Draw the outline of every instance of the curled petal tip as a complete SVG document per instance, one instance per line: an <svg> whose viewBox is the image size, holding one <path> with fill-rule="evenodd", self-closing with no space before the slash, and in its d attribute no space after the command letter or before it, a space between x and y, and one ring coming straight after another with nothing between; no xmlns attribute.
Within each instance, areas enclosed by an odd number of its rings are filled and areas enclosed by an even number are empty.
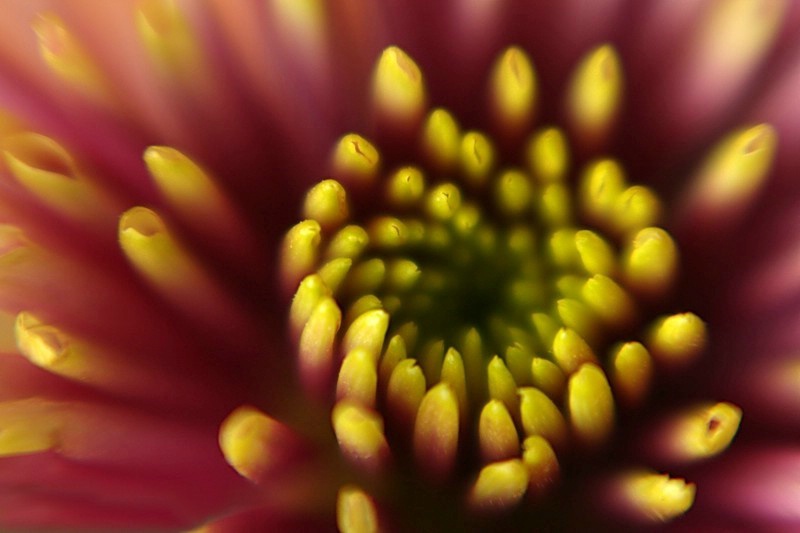
<svg viewBox="0 0 800 533"><path fill-rule="evenodd" d="M527 490L530 478L530 473L521 459L510 459L509 460L488 464L481 469L469 495L469 502L473 508L485 512L497 512L511 508L521 501Z"/></svg>
<svg viewBox="0 0 800 533"><path fill-rule="evenodd" d="M490 105L503 132L517 133L529 123L532 117L536 101L536 76L532 63L526 53L518 47L509 47L496 61L490 81Z"/></svg>
<svg viewBox="0 0 800 533"><path fill-rule="evenodd" d="M694 222L692 229L705 227L704 231L710 235L716 230L727 227L730 223L738 218L751 203L768 178L774 162L778 143L777 131L770 124L758 124L731 133L720 141L703 164L690 187L685 203L684 222Z"/></svg>
<svg viewBox="0 0 800 533"><path fill-rule="evenodd" d="M479 442L482 459L487 462L498 461L511 458L518 454L520 445L518 433L513 420L506 406L500 400L489 400L481 411L478 426Z"/></svg>
<svg viewBox="0 0 800 533"><path fill-rule="evenodd" d="M707 343L707 332L705 323L695 314L688 312L664 317L656 321L651 328L647 345L656 360L668 366L682 366L693 362L705 348Z"/></svg>
<svg viewBox="0 0 800 533"><path fill-rule="evenodd" d="M658 522L667 522L680 516L687 512L694 503L696 489L695 485L678 478L672 478L666 474L659 474L651 472L642 471L631 473L619 479L618 486L621 506L635 518L641 521Z"/></svg>
<svg viewBox="0 0 800 533"><path fill-rule="evenodd" d="M374 502L370 496L361 489L351 484L340 488L337 499L337 525L340 533L380 533L378 514Z"/></svg>
<svg viewBox="0 0 800 533"><path fill-rule="evenodd" d="M573 432L580 440L589 445L599 445L607 439L613 428L614 420L614 403L612 393L603 369L592 363L585 363L569 378L567 399L570 422Z"/></svg>
<svg viewBox="0 0 800 533"><path fill-rule="evenodd" d="M707 459L723 452L730 446L738 431L742 417L742 410L733 404L724 402L713 404L701 405L678 415L665 424L661 430L659 440L663 445L663 452L668 460L676 462L689 462Z"/></svg>
<svg viewBox="0 0 800 533"><path fill-rule="evenodd" d="M567 98L567 111L571 122L578 135L593 144L603 140L608 133L619 111L622 98L623 85L621 61L615 49L610 44L604 44L587 54L574 72Z"/></svg>
<svg viewBox="0 0 800 533"><path fill-rule="evenodd" d="M384 50L375 68L372 84L373 105L379 117L390 122L396 126L407 127L416 123L421 117L426 105L426 92L422 72L413 59L401 49L394 45Z"/></svg>
<svg viewBox="0 0 800 533"><path fill-rule="evenodd" d="M86 51L78 39L61 18L53 12L39 14L35 19L32 26L37 38L41 57L50 70L70 86L76 89L93 100L104 104L111 103L113 97L106 80L95 61Z"/></svg>
<svg viewBox="0 0 800 533"><path fill-rule="evenodd" d="M336 229L348 219L349 211L345 189L337 180L328 179L321 182L310 189L306 196L303 207L304 218L316 220L323 229Z"/></svg>
<svg viewBox="0 0 800 533"><path fill-rule="evenodd" d="M459 413L458 400L454 392L448 384L441 383L428 390L420 404L415 423L413 438L414 453L418 463L426 475L433 479L441 480L447 477L455 466L458 446L459 424Z"/></svg>
<svg viewBox="0 0 800 533"><path fill-rule="evenodd" d="M337 179L358 183L371 182L377 175L381 161L380 154L373 144L358 134L347 134L342 137L334 148L332 156L332 172Z"/></svg>
<svg viewBox="0 0 800 533"><path fill-rule="evenodd" d="M336 336L341 324L341 311L337 303L329 296L323 296L312 309L300 335L298 346L299 369L301 379L308 392L315 396L322 398L327 394L331 385L335 353Z"/></svg>
<svg viewBox="0 0 800 533"><path fill-rule="evenodd" d="M290 430L272 418L252 406L242 406L231 412L222 423L219 432L219 445L226 460L238 473L256 483L263 481L275 468L282 466L297 450L297 444Z"/></svg>
<svg viewBox="0 0 800 533"><path fill-rule="evenodd" d="M383 420L381 416L372 410L348 400L344 400L337 403L332 412L331 418L334 431L342 454L354 465L366 471L375 473L385 465L389 457L389 449L384 431Z"/></svg>

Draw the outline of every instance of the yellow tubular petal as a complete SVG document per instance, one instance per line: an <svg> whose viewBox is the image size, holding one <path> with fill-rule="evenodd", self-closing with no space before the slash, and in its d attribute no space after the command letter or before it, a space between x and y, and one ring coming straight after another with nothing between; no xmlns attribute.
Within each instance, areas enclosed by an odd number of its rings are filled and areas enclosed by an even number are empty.
<svg viewBox="0 0 800 533"><path fill-rule="evenodd" d="M557 448L566 443L567 431L566 421L557 406L540 390L530 387L519 388L521 421L526 436L540 435Z"/></svg>
<svg viewBox="0 0 800 533"><path fill-rule="evenodd" d="M442 479L448 476L455 464L458 445L459 419L458 399L448 384L440 383L428 391L421 402L415 423L413 441L414 454L424 473L435 479Z"/></svg>
<svg viewBox="0 0 800 533"><path fill-rule="evenodd" d="M372 355L362 349L357 349L348 353L343 359L338 377L336 394L337 400L345 399L351 402L359 404L369 408L374 408L375 404L377 384L377 375L376 362Z"/></svg>
<svg viewBox="0 0 800 533"><path fill-rule="evenodd" d="M377 513L372 499L358 487L348 484L340 489L337 499L337 525L340 533L379 533L380 529Z"/></svg>
<svg viewBox="0 0 800 533"><path fill-rule="evenodd" d="M443 341L438 340L436 341L431 341L423 347L418 358L428 383L435 383L440 380L445 351Z"/></svg>
<svg viewBox="0 0 800 533"><path fill-rule="evenodd" d="M389 179L387 186L387 197L392 204L398 207L409 207L414 206L422 199L425 189L425 179L423 174L417 167L403 167L394 172Z"/></svg>
<svg viewBox="0 0 800 533"><path fill-rule="evenodd" d="M42 318L27 311L22 311L17 315L15 323L11 327L18 351L31 363L50 373L91 387L95 389L110 392L116 396L157 401L163 400L195 405L195 395L203 393L203 386L198 383L193 385L187 376L166 371L168 366L153 367L113 347L102 344L91 337L84 337L79 333L45 322ZM15 347L11 346L6 353L13 353Z"/></svg>
<svg viewBox="0 0 800 533"><path fill-rule="evenodd" d="M22 400L0 402L0 458L34 453L57 449L61 441L61 433L66 423L63 414L59 411L54 403L38 398L30 398Z"/></svg>
<svg viewBox="0 0 800 533"><path fill-rule="evenodd" d="M404 126L411 125L422 116L426 103L426 93L422 73L414 61L403 51L399 47L392 46L383 51L374 72L372 84L372 95L374 108L380 115L397 124Z"/></svg>
<svg viewBox="0 0 800 533"><path fill-rule="evenodd" d="M326 252L326 257L333 258L348 258L353 259L357 258L369 243L369 237L365 229L359 226L354 225L350 225L343 228L332 237Z"/></svg>
<svg viewBox="0 0 800 533"><path fill-rule="evenodd" d="M616 327L624 326L631 321L635 314L635 309L633 300L624 289L609 277L598 274L588 279L583 286L581 292L583 299L586 303L602 321L609 325Z"/></svg>
<svg viewBox="0 0 800 533"><path fill-rule="evenodd" d="M305 198L303 209L303 218L316 220L323 229L335 229L347 220L349 213L345 189L337 180L328 179L321 182L310 189Z"/></svg>
<svg viewBox="0 0 800 533"><path fill-rule="evenodd" d="M604 373L597 365L590 363L585 363L570 377L568 385L568 407L571 425L573 432L580 440L589 445L599 445L605 441L613 428L614 420L614 403L610 387Z"/></svg>
<svg viewBox="0 0 800 533"><path fill-rule="evenodd" d="M369 293L377 291L384 283L386 272L386 267L385 263L382 259L375 257L375 258L364 261L356 265L348 279L344 290L350 294Z"/></svg>
<svg viewBox="0 0 800 533"><path fill-rule="evenodd" d="M68 366L78 369L80 365L81 354L74 350L70 338L54 326L46 324L32 314L24 311L18 314L15 324L15 334L18 350L30 361L40 367L59 373L71 373L64 366Z"/></svg>
<svg viewBox="0 0 800 533"><path fill-rule="evenodd" d="M572 275L566 274L568 275L560 276L556 281L556 288L558 289L559 293L568 298L578 299L582 297L582 292L586 279L581 276Z"/></svg>
<svg viewBox="0 0 800 533"><path fill-rule="evenodd" d="M539 338L542 345L547 348L551 347L556 336L559 331L559 327L555 320L546 313L534 313L531 318L536 333Z"/></svg>
<svg viewBox="0 0 800 533"><path fill-rule="evenodd" d="M644 518L657 522L667 522L687 512L693 506L696 490L696 486L681 479L674 479L665 474L659 474L648 472L635 472L624 477L621 482L621 492L627 503Z"/></svg>
<svg viewBox="0 0 800 533"><path fill-rule="evenodd" d="M690 363L704 350L707 340L706 326L698 316L692 313L682 313L659 319L652 327L650 333L647 344L654 357L663 363L670 365L681 365Z"/></svg>
<svg viewBox="0 0 800 533"><path fill-rule="evenodd" d="M447 350L443 360L440 379L442 383L447 383L455 393L459 404L459 411L463 417L467 417L468 411L465 369L463 360L460 353L452 347Z"/></svg>
<svg viewBox="0 0 800 533"><path fill-rule="evenodd" d="M488 389L490 397L504 403L510 413L518 413L518 399L516 393L516 383L512 375L501 358L495 355L491 360L487 368L488 384Z"/></svg>
<svg viewBox="0 0 800 533"><path fill-rule="evenodd" d="M405 259L396 259L389 265L387 275L387 286L390 290L402 293L406 292L413 288L421 276L422 272L415 262Z"/></svg>
<svg viewBox="0 0 800 533"><path fill-rule="evenodd" d="M498 59L495 64L490 81L490 100L491 106L500 125L514 134L528 124L532 118L536 97L536 77L532 63L525 52L517 47L510 47Z"/></svg>
<svg viewBox="0 0 800 533"><path fill-rule="evenodd" d="M611 159L605 159L588 164L582 174L579 192L579 204L584 215L599 224L609 225L614 215L614 208L619 197L625 189L625 175L619 163Z"/></svg>
<svg viewBox="0 0 800 533"><path fill-rule="evenodd" d="M675 277L678 264L678 253L676 245L670 235L661 228L649 227L641 230L636 234L625 253L623 264L625 279L628 284L637 290L647 294L659 294L668 289Z"/></svg>
<svg viewBox="0 0 800 533"><path fill-rule="evenodd" d="M219 445L227 462L241 475L253 481L259 482L268 471L279 463L281 457L276 457L275 451L277 447L285 445L288 429L262 412L250 406L241 406L228 415L221 425L219 433Z"/></svg>
<svg viewBox="0 0 800 533"><path fill-rule="evenodd" d="M399 334L395 334L389 341L385 350L380 360L378 371L379 383L385 386L388 382L392 373L398 364L407 357L407 351L405 341Z"/></svg>
<svg viewBox="0 0 800 533"><path fill-rule="evenodd" d="M526 151L527 160L532 173L541 183L547 183L561 181L565 176L568 170L569 160L568 145L564 133L556 128L548 128L535 134L529 142Z"/></svg>
<svg viewBox="0 0 800 533"><path fill-rule="evenodd" d="M404 359L398 363L392 372L386 389L387 407L390 414L389 420L405 431L409 432L413 429L418 411L426 390L425 375L413 359Z"/></svg>
<svg viewBox="0 0 800 533"><path fill-rule="evenodd" d="M351 304L347 312L344 323L348 326L354 322L356 318L369 311L383 309L382 301L379 298L372 294L366 294Z"/></svg>
<svg viewBox="0 0 800 533"><path fill-rule="evenodd" d="M646 348L638 342L629 342L619 346L611 355L611 379L616 395L624 402L631 406L639 405L648 391L652 382L653 368L652 358Z"/></svg>
<svg viewBox="0 0 800 533"><path fill-rule="evenodd" d="M305 220L292 227L285 235L282 246L280 263L282 278L287 286L292 288L306 275L312 272L318 261L321 229L320 224L313 220Z"/></svg>
<svg viewBox="0 0 800 533"><path fill-rule="evenodd" d="M623 91L622 68L616 51L611 45L605 44L590 52L577 67L571 80L567 99L567 110L573 127L578 134L593 140L606 135L619 111Z"/></svg>
<svg viewBox="0 0 800 533"><path fill-rule="evenodd" d="M486 375L484 358L482 347L481 337L475 328L470 328L464 335L460 347L463 358L469 393L474 397L483 397L486 389Z"/></svg>
<svg viewBox="0 0 800 533"><path fill-rule="evenodd" d="M63 214L80 221L92 222L97 220L100 214L106 214L101 209L105 200L82 177L71 154L63 147L51 138L36 133L24 132L5 137L2 142L3 158L10 172L20 184L49 207Z"/></svg>
<svg viewBox="0 0 800 533"><path fill-rule="evenodd" d="M206 171L184 154L174 148L163 146L150 146L145 151L143 157L148 170L160 192L177 212L190 223L207 232L215 229L218 234L230 238L231 232L242 232L242 227L226 195L217 185L214 180Z"/></svg>
<svg viewBox="0 0 800 533"><path fill-rule="evenodd" d="M556 362L566 374L571 374L576 371L581 364L589 362L596 363L597 361L594 353L589 345L573 330L569 328L563 328L558 331L553 341L552 350Z"/></svg>
<svg viewBox="0 0 800 533"><path fill-rule="evenodd" d="M368 233L371 244L380 249L388 250L398 248L406 244L408 237L408 231L404 223L395 217L383 216L372 219L368 228Z"/></svg>
<svg viewBox="0 0 800 533"><path fill-rule="evenodd" d="M226 298L202 269L196 259L176 241L163 221L155 211L142 207L135 207L122 214L119 223L119 241L124 254L140 275L160 292L183 308L191 309L193 304L201 303L205 306L214 302L219 309Z"/></svg>
<svg viewBox="0 0 800 533"><path fill-rule="evenodd" d="M495 155L495 150L489 139L482 133L472 131L466 133L461 141L460 150L460 155L461 167L467 180L472 184L479 185L486 182L493 167Z"/></svg>
<svg viewBox="0 0 800 533"><path fill-rule="evenodd" d="M195 208L203 209L208 207L210 203L218 201L221 195L219 190L205 171L185 155L176 149L165 146L151 146L145 150L143 158L156 184L168 199L172 201L177 207L188 210Z"/></svg>
<svg viewBox="0 0 800 533"><path fill-rule="evenodd" d="M539 198L539 207L543 221L549 226L554 228L566 226L570 224L572 220L572 202L569 189L564 185L560 183L551 183L544 187Z"/></svg>
<svg viewBox="0 0 800 533"><path fill-rule="evenodd" d="M107 80L94 60L86 51L76 37L67 27L62 19L53 13L46 13L38 16L33 23L33 29L38 40L40 54L45 63L54 73L70 86L78 90L93 100L106 104L112 103L113 93L109 88Z"/></svg>
<svg viewBox="0 0 800 533"><path fill-rule="evenodd" d="M332 170L337 179L361 182L372 182L376 176L380 167L380 155L376 148L367 140L356 134L347 134L340 139L333 152L332 159Z"/></svg>
<svg viewBox="0 0 800 533"><path fill-rule="evenodd" d="M377 361L381 352L389 322L389 314L380 309L375 309L364 313L354 320L345 334L342 343L342 348L345 353L349 353L358 348L362 348L371 356L374 361Z"/></svg>
<svg viewBox="0 0 800 533"><path fill-rule="evenodd" d="M444 109L436 108L428 116L423 127L421 142L423 149L434 164L441 170L451 170L458 161L461 141L461 135L459 126L451 114Z"/></svg>
<svg viewBox="0 0 800 533"><path fill-rule="evenodd" d="M452 222L455 231L461 236L467 237L472 235L475 231L480 229L478 225L481 221L481 212L477 207L471 204L461 205L453 217Z"/></svg>
<svg viewBox="0 0 800 533"><path fill-rule="evenodd" d="M532 384L546 394L555 401L560 401L566 386L566 378L562 370L554 363L547 359L536 357L531 361Z"/></svg>
<svg viewBox="0 0 800 533"><path fill-rule="evenodd" d="M152 60L163 76L185 84L202 80L206 74L201 45L184 14L174 0L140 0L136 10L136 28Z"/></svg>
<svg viewBox="0 0 800 533"><path fill-rule="evenodd" d="M498 461L515 457L519 452L520 441L512 418L506 406L500 400L489 400L481 411L478 426L479 443L482 459L486 462Z"/></svg>
<svg viewBox="0 0 800 533"><path fill-rule="evenodd" d="M396 333L402 337L405 343L407 350L411 351L415 349L419 334L419 329L416 323L412 322L407 322L396 328Z"/></svg>
<svg viewBox="0 0 800 533"><path fill-rule="evenodd" d="M550 237L548 250L551 260L559 267L565 268L580 264L580 256L577 251L575 240L575 230L568 228L562 228L553 232Z"/></svg>
<svg viewBox="0 0 800 533"><path fill-rule="evenodd" d="M525 439L523 443L523 452L522 459L529 473L531 491L534 496L541 496L558 480L560 468L556 455L549 442L543 436L535 435Z"/></svg>
<svg viewBox="0 0 800 533"><path fill-rule="evenodd" d="M556 310L560 319L565 326L573 330L583 338L591 339L596 336L598 328L598 322L595 314L584 304L577 300L569 298L561 298L556 303Z"/></svg>
<svg viewBox="0 0 800 533"><path fill-rule="evenodd" d="M530 206L532 199L532 187L529 178L522 172L518 170L510 170L503 173L495 182L495 192L496 204L503 214L511 216L516 216L521 214Z"/></svg>
<svg viewBox="0 0 800 533"><path fill-rule="evenodd" d="M318 274L325 286L329 288L332 293L336 293L341 285L344 281L352 266L353 261L348 258L336 258L326 263L318 269Z"/></svg>
<svg viewBox="0 0 800 533"><path fill-rule="evenodd" d="M656 194L647 187L636 185L627 188L617 197L611 222L613 229L620 234L627 234L655 224L659 221L662 209L660 201Z"/></svg>
<svg viewBox="0 0 800 533"><path fill-rule="evenodd" d="M690 201L700 209L703 217L730 216L745 206L753 198L768 176L773 164L777 146L777 133L773 127L768 124L759 124L730 134L719 143L704 164L696 177L693 188L690 192Z"/></svg>
<svg viewBox="0 0 800 533"><path fill-rule="evenodd" d="M578 276L571 274L567 274L556 279L556 288L560 294L568 298L580 298L583 287L587 279L582 276Z"/></svg>
<svg viewBox="0 0 800 533"><path fill-rule="evenodd" d="M598 274L611 275L615 269L615 262L614 251L611 247L604 239L594 232L587 230L581 230L575 233L575 244L579 254L582 263L587 272L591 274Z"/></svg>
<svg viewBox="0 0 800 533"><path fill-rule="evenodd" d="M715 456L728 448L737 432L741 421L742 410L734 405L726 402L722 402L711 405L701 405L678 417L668 431L673 458L685 461L704 459Z"/></svg>
<svg viewBox="0 0 800 533"><path fill-rule="evenodd" d="M498 511L507 509L516 505L523 497L527 489L529 481L529 475L528 470L522 461L518 459L512 459L494 463L485 466L481 469L478 478L472 487L469 497L470 504L477 509L487 511Z"/></svg>
<svg viewBox="0 0 800 533"><path fill-rule="evenodd" d="M332 423L340 449L346 458L359 467L369 471L376 471L388 458L389 450L384 433L383 422L379 414L360 405L345 401L340 401L335 406L332 412Z"/></svg>
<svg viewBox="0 0 800 533"><path fill-rule="evenodd" d="M533 356L531 352L520 344L514 344L508 347L504 356L506 364L514 380L517 385L531 385L531 363Z"/></svg>
<svg viewBox="0 0 800 533"><path fill-rule="evenodd" d="M450 220L455 214L461 205L461 194L459 188L453 184L449 183L444 183L431 190L427 195L426 202L426 206L428 214L435 219L442 221Z"/></svg>
<svg viewBox="0 0 800 533"><path fill-rule="evenodd" d="M736 83L758 65L780 32L785 12L793 3L782 0L775 1L753 0L731 0L723 2L717 2L709 5L689 52L697 68L708 71L723 83L730 83L731 78Z"/></svg>
<svg viewBox="0 0 800 533"><path fill-rule="evenodd" d="M336 338L341 322L341 311L333 298L324 295L313 309L301 333L298 345L298 352L300 373L305 385L312 390L322 392L327 391L327 382L332 371Z"/></svg>

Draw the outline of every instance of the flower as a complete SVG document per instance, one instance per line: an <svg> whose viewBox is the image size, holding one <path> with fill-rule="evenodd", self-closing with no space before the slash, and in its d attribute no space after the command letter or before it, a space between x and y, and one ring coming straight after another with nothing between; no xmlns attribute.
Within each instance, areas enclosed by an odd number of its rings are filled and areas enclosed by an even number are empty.
<svg viewBox="0 0 800 533"><path fill-rule="evenodd" d="M0 262L3 347L0 410L0 524L4 529L200 530L418 530L636 527L653 522L680 528L797 527L798 407L795 217L798 115L797 6L777 0L723 0L695 5L667 2L391 2L298 0L178 2L178 0L8 2L2 23L0 103L1 193Z"/></svg>

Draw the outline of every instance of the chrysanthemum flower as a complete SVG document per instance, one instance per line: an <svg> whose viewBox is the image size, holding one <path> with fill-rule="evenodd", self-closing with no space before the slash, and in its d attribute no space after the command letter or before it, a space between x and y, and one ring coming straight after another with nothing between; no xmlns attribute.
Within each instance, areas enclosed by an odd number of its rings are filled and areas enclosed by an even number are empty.
<svg viewBox="0 0 800 533"><path fill-rule="evenodd" d="M0 21L0 310L0 530L405 531L632 529L657 524L687 530L800 529L800 387L798 189L800 126L800 8L780 0L545 2L514 1L224 0L5 0Z"/></svg>

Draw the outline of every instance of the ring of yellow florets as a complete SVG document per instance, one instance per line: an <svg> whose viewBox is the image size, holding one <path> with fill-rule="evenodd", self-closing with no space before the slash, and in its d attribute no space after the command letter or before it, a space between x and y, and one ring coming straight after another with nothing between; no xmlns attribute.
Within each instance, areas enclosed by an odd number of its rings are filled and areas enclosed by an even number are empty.
<svg viewBox="0 0 800 533"><path fill-rule="evenodd" d="M305 219L287 232L280 260L285 286L297 287L290 312L290 324L297 343L300 378L310 394L333 403L332 425L344 457L369 473L385 468L393 449L410 450L423 475L437 481L449 478L467 448L478 452L460 464L478 464L466 499L473 508L504 508L516 504L525 494L540 495L558 478L558 454L569 446L596 447L606 441L614 425L615 405L633 406L641 402L650 387L654 366L680 366L692 360L705 346L705 324L691 312L665 316L638 331L637 299L655 299L671 287L677 268L677 248L669 234L657 226L661 202L649 188L627 184L621 166L613 159L597 159L579 170L576 188L571 186L567 141L562 130L547 127L530 135L516 166L498 167L491 139L479 131L461 132L454 118L445 109L435 109L426 116L418 138L426 167L409 165L382 172L380 150L355 133L342 137L333 152L333 176L310 189L303 206ZM500 62L514 63L513 83L520 83L520 56L507 53ZM344 184L352 184L359 201L352 203ZM476 447L459 443L464 438L476 438Z"/></svg>
<svg viewBox="0 0 800 533"><path fill-rule="evenodd" d="M385 422L413 440L422 464L445 475L452 466L457 446L442 447L440 430L449 415L453 443L464 423L477 438L483 461L515 471L506 461L522 461L531 446L547 449L526 455L555 463L554 452L573 439L592 445L601 443L611 430L614 416L613 385L619 401L636 404L647 391L652 365L651 354L675 362L692 357L703 345L703 323L692 314L674 315L649 328L647 339L622 343L601 358L598 349L610 334L635 323L635 294L656 295L669 287L676 269L676 247L667 232L652 225L658 218L658 199L645 187L626 185L620 166L613 159L598 160L584 168L577 194L566 184L567 160L565 137L558 129L546 129L531 136L524 167L494 170L491 140L476 131L461 136L461 181L433 183L418 166L401 167L378 180L379 152L368 141L352 134L343 138L336 149L339 173L370 181L372 198L379 194L393 212L377 214L360 224L352 224L346 188L337 180L323 180L308 192L303 212L307 218L289 231L284 245L283 268L286 279L302 277L290 314L299 344L301 373L312 392L328 394L336 382L334 427L346 453L377 468L389 450L378 411L390 414ZM615 239L575 226L578 215L607 230ZM426 131L435 128L447 111L436 110L427 118ZM375 437L363 439L364 424L374 425ZM437 435L427 435L425 428L434 424Z"/></svg>

